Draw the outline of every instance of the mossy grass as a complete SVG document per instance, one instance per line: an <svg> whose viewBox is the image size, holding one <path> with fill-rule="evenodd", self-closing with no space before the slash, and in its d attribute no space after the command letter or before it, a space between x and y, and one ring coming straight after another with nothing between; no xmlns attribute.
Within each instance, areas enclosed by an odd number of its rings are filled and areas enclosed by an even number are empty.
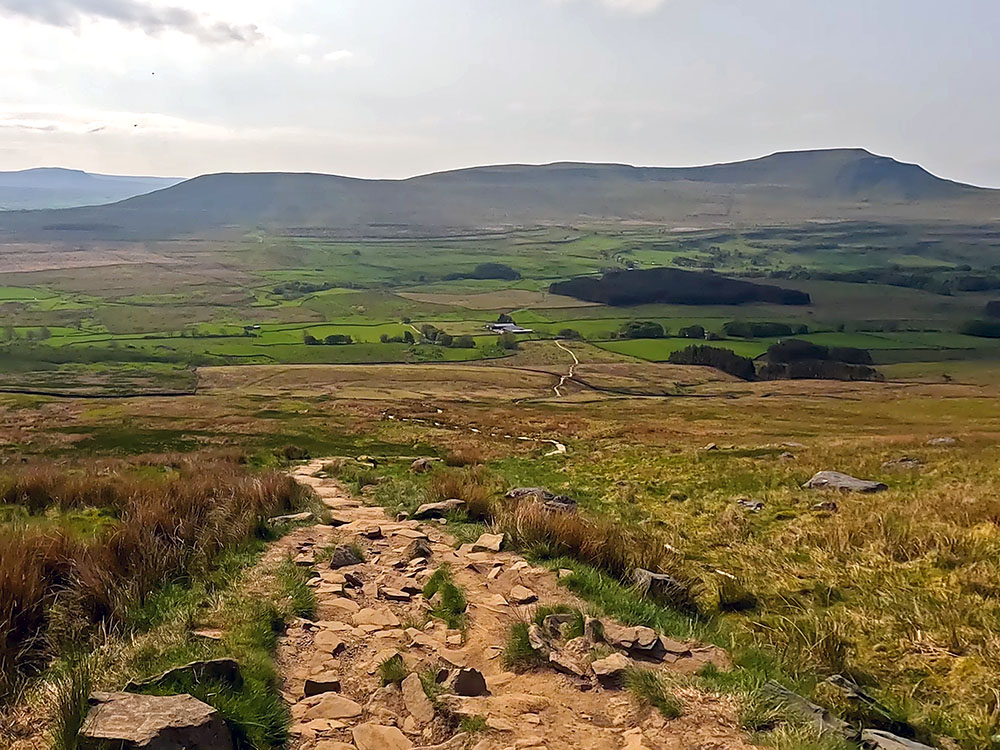
<svg viewBox="0 0 1000 750"><path fill-rule="evenodd" d="M409 674L409 670L407 669L402 655L398 653L383 660L378 666L379 683L383 686L394 685L398 685L403 682Z"/></svg>

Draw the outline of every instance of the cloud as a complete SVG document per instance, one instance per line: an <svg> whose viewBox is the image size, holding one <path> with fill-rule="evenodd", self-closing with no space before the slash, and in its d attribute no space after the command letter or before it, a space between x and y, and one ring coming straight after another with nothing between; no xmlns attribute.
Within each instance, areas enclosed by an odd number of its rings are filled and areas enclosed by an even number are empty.
<svg viewBox="0 0 1000 750"><path fill-rule="evenodd" d="M264 40L266 36L253 24L235 24L201 15L189 9L175 6L155 6L139 0L0 0L0 15L6 14L61 28L78 29L84 20L110 20L153 36L172 31L188 35L202 42L212 44L232 43L251 44Z"/></svg>

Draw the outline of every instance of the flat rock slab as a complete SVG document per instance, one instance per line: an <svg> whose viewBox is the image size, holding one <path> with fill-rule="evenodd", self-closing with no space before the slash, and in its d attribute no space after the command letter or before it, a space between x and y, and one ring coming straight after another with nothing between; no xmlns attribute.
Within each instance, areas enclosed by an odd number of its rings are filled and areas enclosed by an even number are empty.
<svg viewBox="0 0 1000 750"><path fill-rule="evenodd" d="M425 725L433 721L435 714L434 706L425 693L419 676L415 673L411 673L401 682L401 690L405 707L418 725Z"/></svg>
<svg viewBox="0 0 1000 750"><path fill-rule="evenodd" d="M491 552L495 553L500 551L502 547L505 538L504 534L496 534L484 533L479 538L472 546L472 552Z"/></svg>
<svg viewBox="0 0 1000 750"><path fill-rule="evenodd" d="M409 750L413 749L413 744L398 728L368 723L353 728L353 738L358 750Z"/></svg>
<svg viewBox="0 0 1000 750"><path fill-rule="evenodd" d="M355 701L337 694L329 694L306 711L303 717L305 720L322 719L350 719L361 715L362 707Z"/></svg>
<svg viewBox="0 0 1000 750"><path fill-rule="evenodd" d="M520 585L516 585L509 591L508 600L519 605L525 605L537 601L537 595L529 589Z"/></svg>
<svg viewBox="0 0 1000 750"><path fill-rule="evenodd" d="M120 750L138 750L143 747L158 750L232 750L233 746L231 734L222 718L213 708L189 695L151 696L123 693L109 693L95 692L89 699L91 707L79 732L78 750L99 750L110 746Z"/></svg>
<svg viewBox="0 0 1000 750"><path fill-rule="evenodd" d="M803 486L808 489L834 489L844 491L867 493L875 493L887 490L888 486L884 483L860 479L836 471L821 471L815 475Z"/></svg>
<svg viewBox="0 0 1000 750"><path fill-rule="evenodd" d="M866 730L862 732L862 741L876 750L934 750L929 746L918 742L893 735L887 732L875 730Z"/></svg>

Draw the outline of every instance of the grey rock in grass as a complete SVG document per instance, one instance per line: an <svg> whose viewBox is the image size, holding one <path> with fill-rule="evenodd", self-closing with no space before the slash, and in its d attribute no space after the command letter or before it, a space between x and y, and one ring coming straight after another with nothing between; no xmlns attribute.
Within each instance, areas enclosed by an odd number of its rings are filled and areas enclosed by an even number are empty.
<svg viewBox="0 0 1000 750"><path fill-rule="evenodd" d="M831 732L848 739L854 739L857 734L854 728L827 710L811 702L774 681L768 681L761 690L762 695L768 700L806 721L811 723L818 730L822 732Z"/></svg>
<svg viewBox="0 0 1000 750"><path fill-rule="evenodd" d="M233 750L232 736L222 717L210 706L189 695L150 696L127 693L112 693L94 692L89 699L90 708L79 733L77 744L78 750L103 750L110 747L120 750Z"/></svg>
<svg viewBox="0 0 1000 750"><path fill-rule="evenodd" d="M546 509L556 512L571 512L576 510L577 505L576 501L566 495L558 495L542 487L521 487L509 490L505 495L506 499L519 500L528 500L542 503Z"/></svg>
<svg viewBox="0 0 1000 750"><path fill-rule="evenodd" d="M437 518L443 518L452 513L460 511L464 509L466 505L465 501L455 498L438 502L424 504L418 507L412 516L414 520L425 520Z"/></svg>
<svg viewBox="0 0 1000 750"><path fill-rule="evenodd" d="M861 733L862 744L866 747L876 750L934 750L932 747L916 741L900 737L884 731L876 730L866 730Z"/></svg>
<svg viewBox="0 0 1000 750"><path fill-rule="evenodd" d="M933 438L927 441L927 445L932 446L951 446L956 445L958 441L952 437L939 437L937 438Z"/></svg>
<svg viewBox="0 0 1000 750"><path fill-rule="evenodd" d="M899 458L887 461L882 464L882 468L887 469L916 469L922 465L922 461L917 458L908 456L904 456Z"/></svg>
<svg viewBox="0 0 1000 750"><path fill-rule="evenodd" d="M642 568L638 568L633 571L633 580L640 593L655 601L666 604L677 604L687 602L688 592L684 585L669 575L656 573Z"/></svg>
<svg viewBox="0 0 1000 750"><path fill-rule="evenodd" d="M545 616L542 623L542 626L548 635L553 638L562 638L564 627L573 624L577 616L573 613L556 613Z"/></svg>
<svg viewBox="0 0 1000 750"><path fill-rule="evenodd" d="M231 689L237 690L244 684L239 663L230 657L210 660L196 661L168 670L157 676L141 681L130 681L125 688L125 692L133 692L155 687L162 687L178 681L189 682L195 684L210 682L224 685Z"/></svg>
<svg viewBox="0 0 1000 750"><path fill-rule="evenodd" d="M433 466L431 459L427 458L419 458L411 462L410 471L414 473L425 473L431 470Z"/></svg>
<svg viewBox="0 0 1000 750"><path fill-rule="evenodd" d="M884 483L860 479L836 471L821 471L814 475L803 487L810 489L833 489L843 491L866 493L875 493L887 490L888 486Z"/></svg>
<svg viewBox="0 0 1000 750"><path fill-rule="evenodd" d="M268 525L275 526L287 523L292 523L307 522L313 520L315 516L310 512L306 511L306 512L284 515L273 517L268 520Z"/></svg>

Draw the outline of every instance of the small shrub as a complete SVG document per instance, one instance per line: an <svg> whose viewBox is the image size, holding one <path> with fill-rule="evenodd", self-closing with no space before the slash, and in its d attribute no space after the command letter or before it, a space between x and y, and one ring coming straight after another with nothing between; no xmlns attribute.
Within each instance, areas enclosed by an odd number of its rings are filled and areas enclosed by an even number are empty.
<svg viewBox="0 0 1000 750"><path fill-rule="evenodd" d="M480 715L473 715L471 716L463 716L460 722L460 730L469 734L475 734L485 732L489 729L486 718Z"/></svg>
<svg viewBox="0 0 1000 750"><path fill-rule="evenodd" d="M454 467L463 467L483 464L485 459L483 451L476 446L463 446L449 451L444 458L444 462L447 466Z"/></svg>
<svg viewBox="0 0 1000 750"><path fill-rule="evenodd" d="M310 454L308 450L296 445L290 444L279 450L278 455L288 461L306 461L310 459Z"/></svg>

